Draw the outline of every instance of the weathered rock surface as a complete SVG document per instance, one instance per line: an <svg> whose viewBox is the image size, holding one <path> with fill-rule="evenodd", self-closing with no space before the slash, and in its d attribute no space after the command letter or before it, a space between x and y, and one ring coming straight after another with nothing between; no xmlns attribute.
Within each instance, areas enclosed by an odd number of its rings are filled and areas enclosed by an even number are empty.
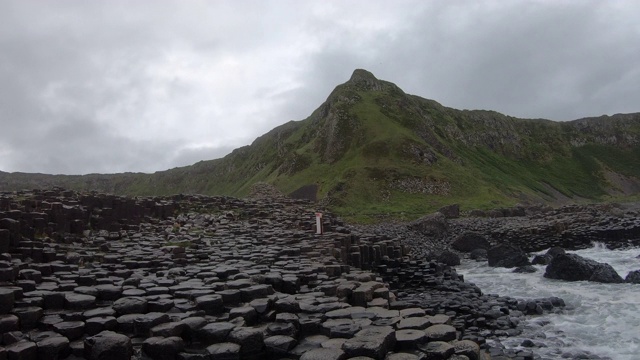
<svg viewBox="0 0 640 360"><path fill-rule="evenodd" d="M593 260L584 258L574 254L557 254L547 266L544 277L569 281L590 281L608 283L619 283L624 281L609 264L599 263Z"/></svg>
<svg viewBox="0 0 640 360"><path fill-rule="evenodd" d="M471 357L489 349L485 339L518 334L520 321L528 314L539 314L565 305L552 299L522 300L485 295L455 272L459 254L448 250L453 238L463 234L455 224L469 219L437 214L409 226L394 224L376 232L350 227L326 212L323 218L324 235L318 236L313 230L315 210L308 203L287 198L242 200L230 198L179 195L170 198L128 199L96 194L90 195L53 191L20 194L21 200L0 201L0 217L11 219L0 223L7 245L7 252L0 255L0 274L6 285L0 286L0 332L6 335L5 347L18 342L29 352L32 345L19 342L30 341L63 356L83 356L87 358L117 358L136 357L188 359L291 358L344 358L360 356L379 359ZM469 247L500 243L494 233L466 229L487 235L486 243L476 238Z"/></svg>
<svg viewBox="0 0 640 360"><path fill-rule="evenodd" d="M527 256L520 248L506 244L501 244L487 250L488 262L489 266L510 268L528 265L530 264Z"/></svg>

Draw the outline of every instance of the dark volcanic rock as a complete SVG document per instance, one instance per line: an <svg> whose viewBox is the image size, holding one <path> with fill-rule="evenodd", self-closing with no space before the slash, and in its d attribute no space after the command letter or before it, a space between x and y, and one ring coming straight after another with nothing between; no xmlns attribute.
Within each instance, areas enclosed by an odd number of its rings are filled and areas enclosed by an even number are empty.
<svg viewBox="0 0 640 360"><path fill-rule="evenodd" d="M454 204L446 206L445 206L439 209L438 212L442 213L445 217L451 219L460 217L460 209L459 204Z"/></svg>
<svg viewBox="0 0 640 360"><path fill-rule="evenodd" d="M624 281L609 264L599 263L593 260L584 258L575 254L559 254L554 257L547 267L545 272L544 277L569 281L592 281L608 283L617 283Z"/></svg>
<svg viewBox="0 0 640 360"><path fill-rule="evenodd" d="M537 272L537 270L534 266L530 265L523 265L525 266L520 266L514 269L513 273L532 273Z"/></svg>
<svg viewBox="0 0 640 360"><path fill-rule="evenodd" d="M176 355L184 349L184 341L179 337L170 337L166 338L162 337L150 337L143 342L142 347L142 351L147 355L153 359L164 360L171 360L175 359Z"/></svg>
<svg viewBox="0 0 640 360"><path fill-rule="evenodd" d="M460 258L456 253L449 251L445 251L443 252L437 256L437 260L440 262L449 266L455 266L460 265Z"/></svg>
<svg viewBox="0 0 640 360"><path fill-rule="evenodd" d="M487 260L488 256L487 250L485 249L475 249L470 252L470 258L474 260L480 261L483 260Z"/></svg>
<svg viewBox="0 0 640 360"><path fill-rule="evenodd" d="M448 232L448 223L446 217L441 212L437 212L423 217L410 223L409 226L411 228L426 235L440 236Z"/></svg>
<svg viewBox="0 0 640 360"><path fill-rule="evenodd" d="M625 279L625 282L629 283L640 284L640 270L636 270L628 273Z"/></svg>
<svg viewBox="0 0 640 360"><path fill-rule="evenodd" d="M524 252L520 248L506 244L502 244L491 248L487 251L489 266L496 267L504 267L509 268L521 266L530 265L528 258Z"/></svg>
<svg viewBox="0 0 640 360"><path fill-rule="evenodd" d="M454 249L459 251L466 252L470 252L476 249L489 249L491 245L487 240L485 236L479 233L475 232L468 231L459 235L454 241L451 245Z"/></svg>
<svg viewBox="0 0 640 360"><path fill-rule="evenodd" d="M84 340L84 356L89 360L112 360L129 359L133 354L133 349L131 341L127 336L110 331L104 331L94 336Z"/></svg>

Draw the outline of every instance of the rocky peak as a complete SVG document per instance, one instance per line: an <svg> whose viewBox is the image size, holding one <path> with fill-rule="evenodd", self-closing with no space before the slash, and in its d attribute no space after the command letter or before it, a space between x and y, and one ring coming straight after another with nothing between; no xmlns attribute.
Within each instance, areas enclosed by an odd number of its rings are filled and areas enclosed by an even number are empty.
<svg viewBox="0 0 640 360"><path fill-rule="evenodd" d="M378 80L372 73L366 70L362 69L355 69L348 83L353 85L360 89L365 90L382 90L383 86L382 81Z"/></svg>

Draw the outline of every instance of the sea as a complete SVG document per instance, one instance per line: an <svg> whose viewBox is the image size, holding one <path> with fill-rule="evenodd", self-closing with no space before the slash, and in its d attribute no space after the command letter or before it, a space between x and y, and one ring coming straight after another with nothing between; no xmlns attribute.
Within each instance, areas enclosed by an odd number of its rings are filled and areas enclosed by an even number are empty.
<svg viewBox="0 0 640 360"><path fill-rule="evenodd" d="M529 317L525 323L523 333L519 336L499 340L506 348L531 350L542 359L593 359L636 360L640 359L640 284L605 284L585 281L571 282L544 278L545 265L536 265L538 272L526 274L513 273L513 269L489 267L486 261L463 260L461 265L456 268L458 273L464 275L465 280L475 284L486 294L494 294L521 299L531 299L555 296L562 298L568 306L560 312ZM619 250L608 250L603 244L596 243L591 248L566 252L578 254L583 257L610 264L624 279L629 271L640 270L640 248L632 248ZM526 348L521 346L526 339L531 340L535 346ZM531 255L543 254L546 250Z"/></svg>

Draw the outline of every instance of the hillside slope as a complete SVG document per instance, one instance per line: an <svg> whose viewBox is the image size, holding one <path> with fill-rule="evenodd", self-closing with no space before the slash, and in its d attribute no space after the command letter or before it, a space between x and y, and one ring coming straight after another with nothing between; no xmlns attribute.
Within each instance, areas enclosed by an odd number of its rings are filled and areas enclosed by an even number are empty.
<svg viewBox="0 0 640 360"><path fill-rule="evenodd" d="M286 123L258 138L250 145L235 150L225 158L199 162L193 165L149 174L124 174L73 176L0 173L0 191L56 185L81 190L97 190L130 195L146 195L184 193L220 194L245 196L255 182L270 182L286 194L296 192L323 201L340 214L357 217L384 214L402 218L413 218L446 204L459 203L465 208L486 208L511 205L523 201L552 201L576 199L600 200L612 196L623 197L640 193L640 114L621 114L563 122L535 119L519 119L491 111L463 111L445 107L434 101L406 94L393 83L379 80L366 70L356 70L348 81L335 89L323 104L305 120Z"/></svg>

